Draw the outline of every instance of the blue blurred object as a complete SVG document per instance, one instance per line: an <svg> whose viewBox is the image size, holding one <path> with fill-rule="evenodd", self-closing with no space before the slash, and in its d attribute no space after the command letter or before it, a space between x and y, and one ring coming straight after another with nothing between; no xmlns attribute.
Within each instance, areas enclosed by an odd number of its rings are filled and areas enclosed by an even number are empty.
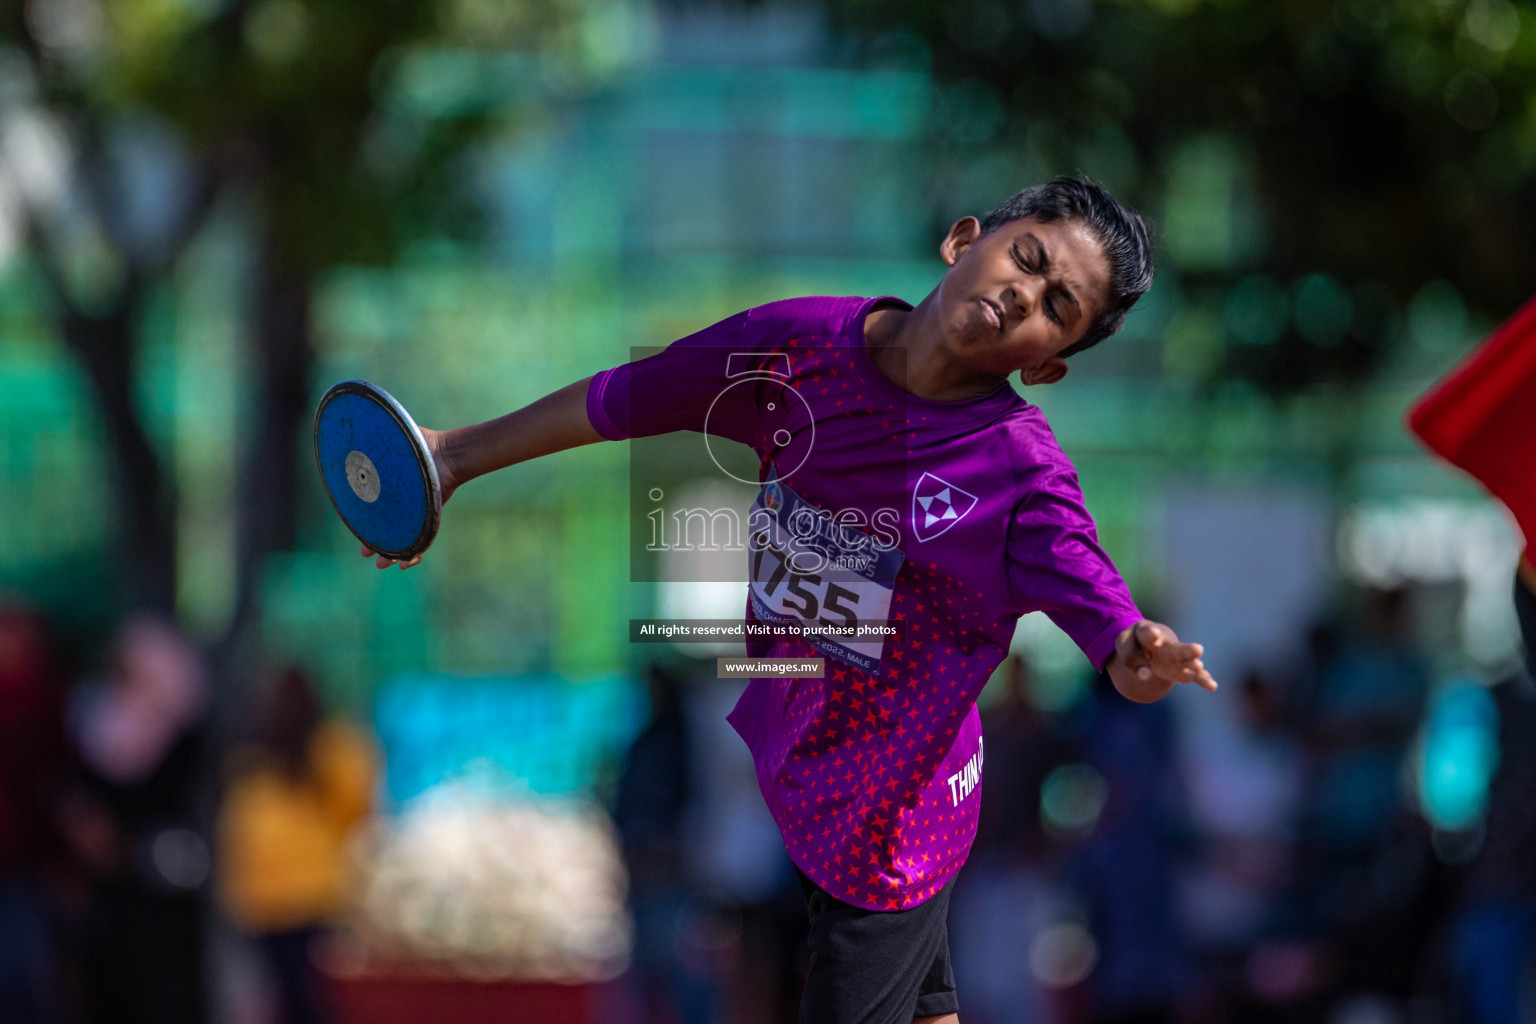
<svg viewBox="0 0 1536 1024"><path fill-rule="evenodd" d="M1448 937L1452 964L1455 972L1461 1008L1468 1024L1517 1024L1526 1019L1520 1012L1527 957L1536 928L1536 911L1528 898L1521 900L1482 900L1464 908L1452 922Z"/></svg>
<svg viewBox="0 0 1536 1024"><path fill-rule="evenodd" d="M1439 829L1454 830L1470 827L1480 819L1487 801L1489 786L1499 763L1499 710L1487 689L1468 680L1457 681L1445 688L1435 700L1425 731L1419 774L1419 801L1426 818Z"/></svg>
<svg viewBox="0 0 1536 1024"><path fill-rule="evenodd" d="M436 534L441 512L441 494L435 466L419 429L404 408L383 389L361 380L346 380L332 386L321 399L315 415L315 448L317 463L331 501L344 522L361 541L380 554L405 561L426 548Z"/></svg>
<svg viewBox="0 0 1536 1024"><path fill-rule="evenodd" d="M385 784L389 798L401 804L448 780L466 778L507 795L580 796L590 792L606 759L616 761L637 731L644 714L644 695L633 681L616 675L574 682L553 676L462 678L422 674L397 677L382 684L375 701L374 724L385 754Z"/></svg>
<svg viewBox="0 0 1536 1024"><path fill-rule="evenodd" d="M49 953L51 927L48 910L40 887L27 880L0 876L0 1019L12 1024L42 1024L54 1018L47 1006L53 980Z"/></svg>

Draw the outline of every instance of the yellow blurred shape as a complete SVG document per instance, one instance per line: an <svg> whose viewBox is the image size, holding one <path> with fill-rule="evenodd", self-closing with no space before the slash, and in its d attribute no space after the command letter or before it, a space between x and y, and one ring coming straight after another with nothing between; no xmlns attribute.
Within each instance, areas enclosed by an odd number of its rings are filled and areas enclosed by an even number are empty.
<svg viewBox="0 0 1536 1024"><path fill-rule="evenodd" d="M324 922L342 911L348 890L346 843L350 831L370 810L377 770L374 748L363 732L340 722L322 724L311 743L307 774L301 779L262 759L240 769L226 793L219 822L220 875L224 905L235 924L254 932L269 932Z"/></svg>

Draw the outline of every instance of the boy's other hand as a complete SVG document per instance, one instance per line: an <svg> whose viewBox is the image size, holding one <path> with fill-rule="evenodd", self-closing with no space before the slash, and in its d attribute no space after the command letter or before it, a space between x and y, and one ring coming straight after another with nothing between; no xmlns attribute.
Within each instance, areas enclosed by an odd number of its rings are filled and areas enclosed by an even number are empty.
<svg viewBox="0 0 1536 1024"><path fill-rule="evenodd" d="M458 485L458 479L446 455L446 447L444 441L445 433L420 426L426 445L433 458L438 477L442 501L445 504ZM385 569L398 562L383 555L377 555L376 566L380 569ZM410 560L398 563L403 571L420 563L425 552L416 555ZM374 557L377 553L364 543L361 547L362 557Z"/></svg>
<svg viewBox="0 0 1536 1024"><path fill-rule="evenodd" d="M1167 694L1177 683L1194 683L1209 691L1215 691L1218 685L1202 664L1203 646L1195 643L1182 643L1171 628L1163 624L1143 619L1117 637L1116 651L1106 667L1118 691L1130 699L1140 702L1156 701Z"/></svg>

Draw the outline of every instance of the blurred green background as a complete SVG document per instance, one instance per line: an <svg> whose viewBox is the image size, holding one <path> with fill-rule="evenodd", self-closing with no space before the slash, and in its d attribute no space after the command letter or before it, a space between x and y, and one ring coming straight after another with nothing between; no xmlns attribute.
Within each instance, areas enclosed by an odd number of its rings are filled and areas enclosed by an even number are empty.
<svg viewBox="0 0 1536 1024"><path fill-rule="evenodd" d="M601 0L38 0L5 5L0 31L0 585L56 613L88 649L126 606L167 608L213 651L228 688L253 659L294 657L316 666L335 700L361 708L378 680L405 672L606 677L632 668L624 620L656 610L653 589L627 582L624 445L597 445L475 482L450 503L442 535L419 571L378 573L362 560L322 493L308 445L312 407L330 382L355 375L383 384L429 427L477 423L752 304L798 294L894 293L916 302L940 276L935 246L949 222L1058 173L1088 173L1150 217L1157 238L1158 282L1114 341L1075 360L1070 378L1039 401L1076 462L1107 547L1153 608L1169 582L1155 529L1184 485L1291 483L1326 496L1330 516L1485 508L1474 489L1422 455L1400 426L1407 402L1526 297L1536 279L1536 7L1499 0L844 0L715 4ZM1416 581L1475 584L1460 561Z"/></svg>

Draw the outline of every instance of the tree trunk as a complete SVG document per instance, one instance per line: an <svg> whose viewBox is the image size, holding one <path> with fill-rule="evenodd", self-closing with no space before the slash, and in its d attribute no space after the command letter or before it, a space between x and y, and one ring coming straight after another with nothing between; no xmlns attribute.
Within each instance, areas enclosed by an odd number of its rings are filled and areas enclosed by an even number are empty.
<svg viewBox="0 0 1536 1024"><path fill-rule="evenodd" d="M261 590L263 562L270 553L292 547L296 541L303 442L309 421L310 381L313 358L309 279L284 267L270 251L264 254L256 295L253 340L259 390L257 430L243 463L236 492L237 542L235 607L220 654L233 657L257 608Z"/></svg>
<svg viewBox="0 0 1536 1024"><path fill-rule="evenodd" d="M96 397L106 434L108 456L115 485L107 493L116 500L116 543L125 577L123 582L125 605L174 615L177 565L176 501L173 481L163 468L147 434L135 398L137 331L144 294L141 285L131 284L123 300L110 313L93 317L73 310L62 316L61 329L65 342L83 364Z"/></svg>

